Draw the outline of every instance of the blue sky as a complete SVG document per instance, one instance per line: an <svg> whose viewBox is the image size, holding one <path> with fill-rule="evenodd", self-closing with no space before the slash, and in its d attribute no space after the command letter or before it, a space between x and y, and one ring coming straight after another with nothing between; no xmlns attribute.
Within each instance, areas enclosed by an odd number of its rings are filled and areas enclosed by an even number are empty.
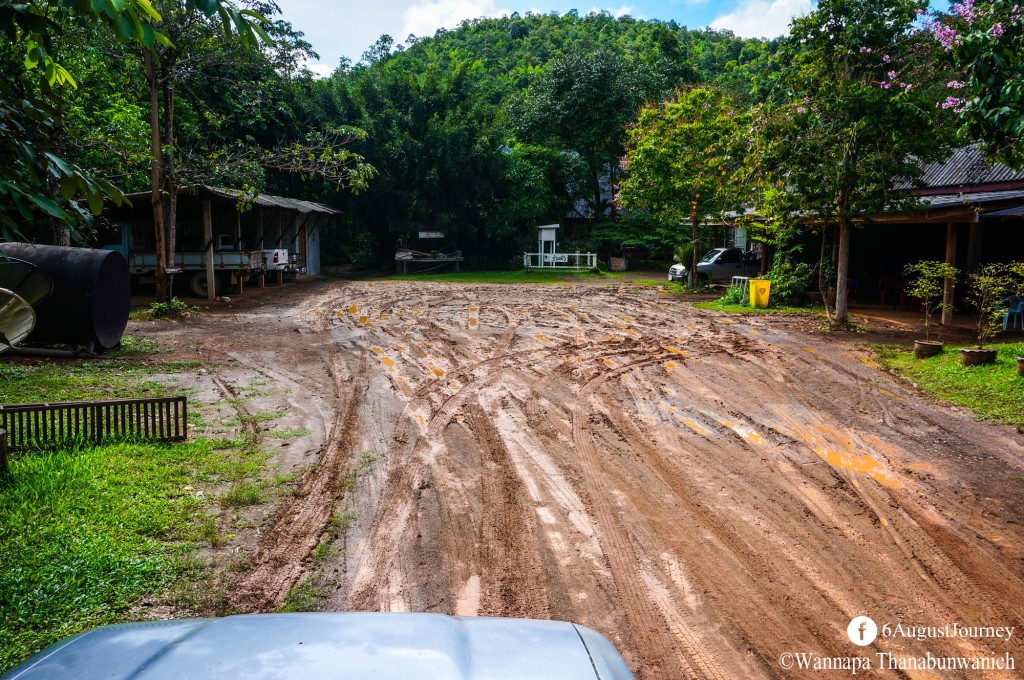
<svg viewBox="0 0 1024 680"><path fill-rule="evenodd" d="M712 27L729 29L744 37L771 37L786 33L789 21L795 15L807 12L811 5L809 0L614 0L611 4L589 3L570 0L369 0L337 2L318 0L278 0L283 17L304 33L321 57L320 66L314 65L314 70L331 70L343 55L356 62L362 53L385 32L402 43L410 33L420 36L431 35L440 27L451 28L464 19L498 16L516 11L546 13L551 11L564 12L575 8L581 15L594 11L607 11L614 15L628 14L639 19L673 20L690 28Z"/></svg>

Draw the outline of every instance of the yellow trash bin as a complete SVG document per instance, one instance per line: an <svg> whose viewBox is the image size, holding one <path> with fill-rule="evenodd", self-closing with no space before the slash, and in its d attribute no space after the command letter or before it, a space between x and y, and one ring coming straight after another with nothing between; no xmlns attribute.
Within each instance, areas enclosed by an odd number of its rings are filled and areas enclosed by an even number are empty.
<svg viewBox="0 0 1024 680"><path fill-rule="evenodd" d="M771 281L767 279L749 279L749 289L751 306L757 308L767 308L768 306L771 285Z"/></svg>

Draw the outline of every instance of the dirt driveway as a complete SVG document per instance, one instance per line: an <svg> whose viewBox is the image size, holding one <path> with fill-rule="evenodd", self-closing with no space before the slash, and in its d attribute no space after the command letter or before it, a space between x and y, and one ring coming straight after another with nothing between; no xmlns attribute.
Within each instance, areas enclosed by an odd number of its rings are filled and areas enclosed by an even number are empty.
<svg viewBox="0 0 1024 680"><path fill-rule="evenodd" d="M385 282L333 282L307 286L284 299L232 315L215 314L175 337L284 382L289 404L324 440L320 451L289 453L293 464L318 461L299 489L264 526L250 565L232 591L238 609L271 610L310 569L310 553L327 531L338 543L317 577L331 589L322 609L412 611L549 618L577 621L607 635L642 679L809 677L779 664L785 652L840 657L968 657L1010 656L1024 664L1024 445L1013 429L976 423L966 415L933 403L887 377L864 351L826 336L807 334L761 318L734 318L700 310L658 288L629 285L519 286ZM889 636L862 650L847 639L847 624L862 613L882 627L1017 626L1012 639ZM271 336L254 332L277 314L282 332ZM999 673L941 672L941 677L1004 677ZM935 677L886 669L874 677ZM330 522L344 508L350 521Z"/></svg>

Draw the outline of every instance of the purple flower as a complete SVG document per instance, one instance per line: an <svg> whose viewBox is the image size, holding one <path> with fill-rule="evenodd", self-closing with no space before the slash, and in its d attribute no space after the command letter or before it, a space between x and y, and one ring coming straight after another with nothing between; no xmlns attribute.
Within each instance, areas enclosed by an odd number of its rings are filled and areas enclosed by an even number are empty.
<svg viewBox="0 0 1024 680"><path fill-rule="evenodd" d="M888 64L891 60L890 55L886 54L884 54L882 58L883 62Z"/></svg>
<svg viewBox="0 0 1024 680"><path fill-rule="evenodd" d="M994 40L999 40L1003 34L1004 30L1000 23L994 23L991 28L992 35Z"/></svg>
<svg viewBox="0 0 1024 680"><path fill-rule="evenodd" d="M956 113L962 112L965 104L965 100L953 96L949 96L944 101L937 104L937 106L941 106L942 109L948 109L952 108Z"/></svg>

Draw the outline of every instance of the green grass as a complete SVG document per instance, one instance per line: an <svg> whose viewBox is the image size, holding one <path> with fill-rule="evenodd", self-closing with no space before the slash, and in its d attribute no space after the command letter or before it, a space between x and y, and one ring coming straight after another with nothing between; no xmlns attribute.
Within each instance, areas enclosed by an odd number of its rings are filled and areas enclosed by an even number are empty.
<svg viewBox="0 0 1024 680"><path fill-rule="evenodd" d="M257 484L250 481L243 481L232 487L221 495L218 500L222 507L235 508L245 507L259 504L265 501L265 495L263 489Z"/></svg>
<svg viewBox="0 0 1024 680"><path fill-rule="evenodd" d="M329 521L329 528L339 533L344 533L348 528L353 523L358 519L358 512L347 508L333 514Z"/></svg>
<svg viewBox="0 0 1024 680"><path fill-rule="evenodd" d="M213 591L214 569L196 552L200 547L222 545L230 528L221 513L262 501L264 487L250 480L260 477L269 454L260 451L259 442L238 435L222 440L200 440L171 444L122 440L99 445L73 444L11 454L11 477L0 484L0 672L60 638L98 625L138 618L142 601L192 606L180 598L191 592L204 608L224 597ZM169 393L156 376L197 368L198 362L159 362L150 357L151 343L140 343L93 361L39 360L31 364L0 364L0 403L48 402L159 396ZM198 423L199 408L192 408L190 421Z"/></svg>
<svg viewBox="0 0 1024 680"><path fill-rule="evenodd" d="M188 567L188 557L199 542L211 542L210 533L216 534L216 522L205 514L214 497L197 492L210 483L230 481L250 474L254 463L234 449L216 449L210 442L196 441L183 444L144 443L123 441L100 446L14 454L11 461L11 477L0 486L0 672L57 639L94 626L123 620L144 596L162 594Z"/></svg>
<svg viewBox="0 0 1024 680"><path fill-rule="evenodd" d="M366 451L361 454L359 459L344 480L344 485L346 489L350 491L355 488L357 482L358 476L371 466L378 458L377 454L370 451Z"/></svg>
<svg viewBox="0 0 1024 680"><path fill-rule="evenodd" d="M744 305L736 304L727 304L723 303L719 300L694 303L694 306L698 308L729 313L748 314L813 314L815 315L823 313L821 307L799 307L785 306L762 308L756 308Z"/></svg>
<svg viewBox="0 0 1024 680"><path fill-rule="evenodd" d="M313 431L308 428L286 428L284 429L275 429L264 432L264 436L277 439L286 439L308 435Z"/></svg>
<svg viewBox="0 0 1024 680"><path fill-rule="evenodd" d="M969 409L980 418L1024 427L1024 379L1016 374L1016 356L1024 356L1024 343L1009 344L989 345L998 350L996 362L986 366L965 367L961 365L959 349L970 345L947 345L943 353L927 359L915 359L910 348L888 345L874 346L874 350L885 367L915 383L926 392L946 401Z"/></svg>
<svg viewBox="0 0 1024 680"><path fill-rule="evenodd" d="M78 362L64 361L41 361L35 365L0 364L0 403L7 404L58 401L77 401L166 396L167 390L153 376L158 373L172 373L194 369L202 364L184 361L149 364L125 358L108 358L103 360Z"/></svg>
<svg viewBox="0 0 1024 680"><path fill-rule="evenodd" d="M287 412L282 410L272 412L268 411L249 413L240 413L239 418L242 422L251 423L258 423L267 422L279 419L287 414Z"/></svg>
<svg viewBox="0 0 1024 680"><path fill-rule="evenodd" d="M572 271L534 270L528 273L524 270L506 271L460 272L433 272L390 275L382 278L392 280L409 281L479 283L526 284L531 283L571 283L586 280L596 280L625 278L628 274L622 273L591 272L584 269L578 272Z"/></svg>

